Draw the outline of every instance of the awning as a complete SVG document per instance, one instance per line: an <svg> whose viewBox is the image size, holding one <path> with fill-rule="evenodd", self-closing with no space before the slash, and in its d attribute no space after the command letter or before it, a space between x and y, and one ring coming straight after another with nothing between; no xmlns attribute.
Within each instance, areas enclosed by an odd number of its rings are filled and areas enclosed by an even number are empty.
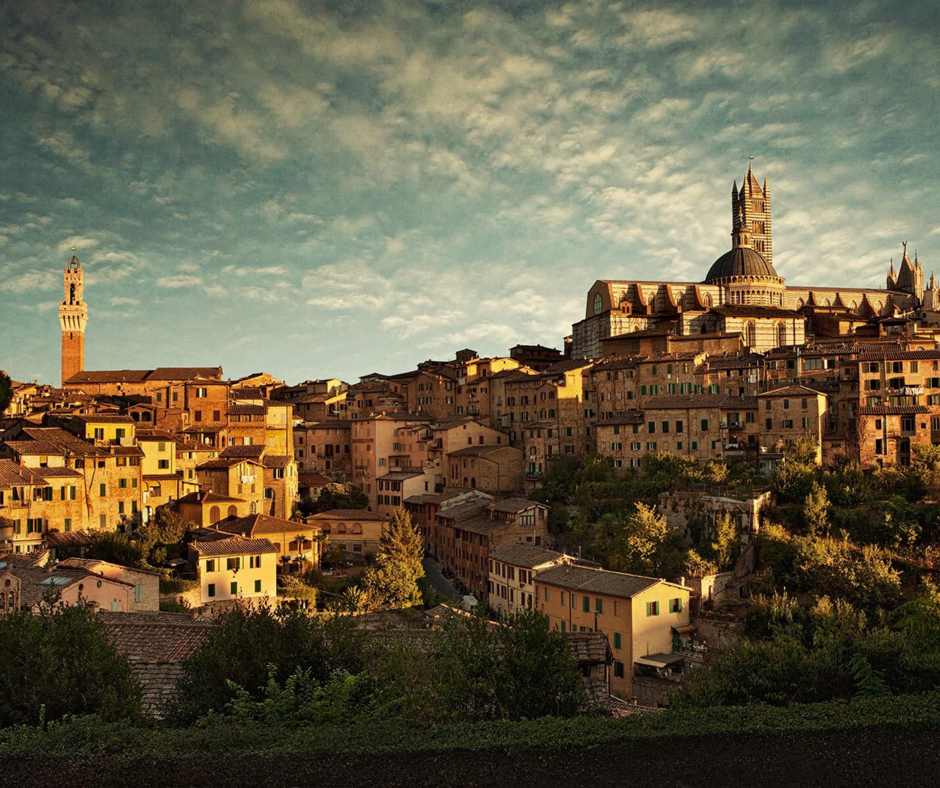
<svg viewBox="0 0 940 788"><path fill-rule="evenodd" d="M695 632L697 628L695 624L688 624L684 625L671 627L673 631L674 631L681 636L685 635L689 635Z"/></svg>
<svg viewBox="0 0 940 788"><path fill-rule="evenodd" d="M644 657L640 657L635 660L635 664L661 668L666 667L670 665L684 660L683 655L677 654L657 654Z"/></svg>

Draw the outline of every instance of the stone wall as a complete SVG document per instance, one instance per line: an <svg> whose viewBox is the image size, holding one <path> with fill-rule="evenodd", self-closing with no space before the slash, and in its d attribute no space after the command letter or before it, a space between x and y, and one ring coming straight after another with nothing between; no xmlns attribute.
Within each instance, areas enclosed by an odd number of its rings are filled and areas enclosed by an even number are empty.
<svg viewBox="0 0 940 788"><path fill-rule="evenodd" d="M665 518L670 529L687 536L690 522L698 518L704 518L706 525L713 530L719 517L724 514L730 515L737 524L742 535L754 534L759 531L761 509L770 503L771 494L767 492L745 501L725 497L711 496L698 492L666 492L659 495L658 508Z"/></svg>

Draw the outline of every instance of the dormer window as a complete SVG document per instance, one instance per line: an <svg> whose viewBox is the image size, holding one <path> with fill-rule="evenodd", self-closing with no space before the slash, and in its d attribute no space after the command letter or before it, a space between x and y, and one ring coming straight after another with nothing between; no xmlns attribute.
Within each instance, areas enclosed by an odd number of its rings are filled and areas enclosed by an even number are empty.
<svg viewBox="0 0 940 788"><path fill-rule="evenodd" d="M603 300L600 292L594 296L594 314L599 315L603 310Z"/></svg>

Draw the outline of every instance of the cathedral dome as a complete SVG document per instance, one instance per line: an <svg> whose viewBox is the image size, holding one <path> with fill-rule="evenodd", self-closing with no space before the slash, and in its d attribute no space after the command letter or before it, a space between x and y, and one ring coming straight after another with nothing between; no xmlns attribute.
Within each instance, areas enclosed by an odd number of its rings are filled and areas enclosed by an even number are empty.
<svg viewBox="0 0 940 788"><path fill-rule="evenodd" d="M737 246L717 259L711 267L705 279L706 283L725 278L755 276L779 278L772 265L761 253L752 248L745 246Z"/></svg>

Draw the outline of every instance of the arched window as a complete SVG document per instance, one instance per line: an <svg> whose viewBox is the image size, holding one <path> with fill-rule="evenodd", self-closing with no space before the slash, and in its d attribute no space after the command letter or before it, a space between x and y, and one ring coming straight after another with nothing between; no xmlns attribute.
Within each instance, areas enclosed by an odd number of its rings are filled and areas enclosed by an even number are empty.
<svg viewBox="0 0 940 788"><path fill-rule="evenodd" d="M476 487L476 482L475 477L471 477L470 482L470 484L471 488L475 489Z"/></svg>
<svg viewBox="0 0 940 788"><path fill-rule="evenodd" d="M595 294L593 307L595 316L601 314L603 307L603 301L601 293Z"/></svg>
<svg viewBox="0 0 940 788"><path fill-rule="evenodd" d="M74 303L76 299L76 288L73 282L70 286L70 303Z"/></svg>
<svg viewBox="0 0 940 788"><path fill-rule="evenodd" d="M210 509L210 524L217 522L221 519L219 506L212 506Z"/></svg>
<svg viewBox="0 0 940 788"><path fill-rule="evenodd" d="M237 507L233 504L228 507L228 515L231 516L237 516Z"/></svg>
<svg viewBox="0 0 940 788"><path fill-rule="evenodd" d="M780 323L778 326L778 346L785 346L787 343L787 328L786 323Z"/></svg>
<svg viewBox="0 0 940 788"><path fill-rule="evenodd" d="M257 506L256 502L252 501L250 505L250 514L256 514L257 512Z"/></svg>

